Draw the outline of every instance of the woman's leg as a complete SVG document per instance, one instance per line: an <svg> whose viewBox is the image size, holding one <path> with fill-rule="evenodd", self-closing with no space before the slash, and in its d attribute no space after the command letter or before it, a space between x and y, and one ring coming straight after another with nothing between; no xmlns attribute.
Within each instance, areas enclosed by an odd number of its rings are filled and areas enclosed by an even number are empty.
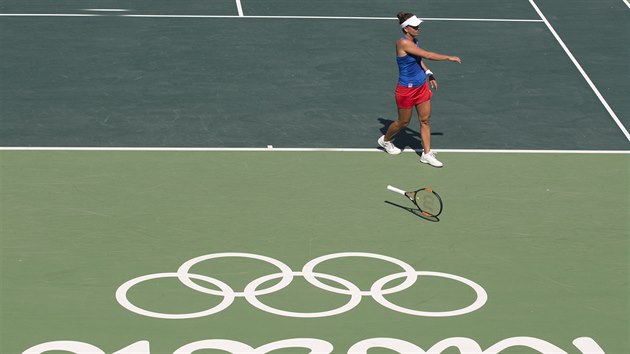
<svg viewBox="0 0 630 354"><path fill-rule="evenodd" d="M430 140L431 136L430 122L431 112L431 100L416 105L416 109L418 113L418 118L420 122L420 134L424 150L425 154L426 153L430 152L431 148Z"/></svg>
<svg viewBox="0 0 630 354"><path fill-rule="evenodd" d="M389 126L384 139L386 141L391 141L394 135L400 131L408 126L410 122L412 114L412 108L406 109L398 108L398 120L394 122Z"/></svg>
<svg viewBox="0 0 630 354"><path fill-rule="evenodd" d="M420 162L436 167L442 167L444 164L435 157L435 153L431 151L431 144L430 140L431 134L430 126L431 108L431 104L430 100L417 105L416 107L420 123L420 133L424 149L424 151L420 159Z"/></svg>

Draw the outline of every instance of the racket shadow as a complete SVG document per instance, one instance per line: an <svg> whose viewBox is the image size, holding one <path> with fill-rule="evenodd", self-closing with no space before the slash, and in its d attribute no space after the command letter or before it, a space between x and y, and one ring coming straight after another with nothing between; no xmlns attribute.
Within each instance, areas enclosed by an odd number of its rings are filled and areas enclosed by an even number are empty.
<svg viewBox="0 0 630 354"><path fill-rule="evenodd" d="M418 209L411 208L407 207L388 201L384 201L385 203L398 207L407 211L425 220L433 222L439 222L440 220L438 217L425 215Z"/></svg>

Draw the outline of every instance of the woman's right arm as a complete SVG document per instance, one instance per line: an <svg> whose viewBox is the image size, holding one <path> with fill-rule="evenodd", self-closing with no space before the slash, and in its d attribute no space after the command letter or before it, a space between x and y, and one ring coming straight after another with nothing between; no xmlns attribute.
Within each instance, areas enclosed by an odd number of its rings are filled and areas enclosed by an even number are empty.
<svg viewBox="0 0 630 354"><path fill-rule="evenodd" d="M431 60L438 61L442 61L447 60L459 63L461 64L461 59L456 56L451 56L437 53L428 51L418 47L410 40L402 40L400 44L402 50L409 54L410 54Z"/></svg>

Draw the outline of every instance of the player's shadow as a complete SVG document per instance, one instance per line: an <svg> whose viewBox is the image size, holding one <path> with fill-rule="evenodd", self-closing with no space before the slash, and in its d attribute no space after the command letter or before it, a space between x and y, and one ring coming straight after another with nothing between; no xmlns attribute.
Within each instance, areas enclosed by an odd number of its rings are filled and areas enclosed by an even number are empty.
<svg viewBox="0 0 630 354"><path fill-rule="evenodd" d="M416 216L429 221L434 222L438 222L441 220L437 217L424 214L418 209L411 208L400 205L389 201L385 201L385 203L398 207L407 211L415 215Z"/></svg>
<svg viewBox="0 0 630 354"><path fill-rule="evenodd" d="M395 135L393 141L394 145L401 149L409 148L415 151L419 155L421 155L423 151L423 147L419 132L408 127L404 128ZM380 117L378 119L382 126L380 130L383 135L386 133L388 128L393 122L392 120ZM432 132L431 134L432 136L439 135L444 135L440 132Z"/></svg>

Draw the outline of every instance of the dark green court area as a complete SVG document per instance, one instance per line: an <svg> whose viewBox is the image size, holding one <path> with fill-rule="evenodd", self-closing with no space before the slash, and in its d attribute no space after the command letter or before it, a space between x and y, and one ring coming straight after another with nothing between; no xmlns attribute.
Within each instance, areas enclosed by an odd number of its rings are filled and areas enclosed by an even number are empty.
<svg viewBox="0 0 630 354"><path fill-rule="evenodd" d="M0 20L2 47L0 73L4 83L0 88L2 107L0 138L3 146L262 147L375 147L375 140L397 115L393 95L397 74L392 45L400 33L394 19L356 20L257 18L145 18L103 16L83 18L5 17ZM428 50L461 56L463 64L428 62L440 82L433 99L434 112L432 123L435 148L624 150L630 147L626 138L542 22L430 21L425 21L419 43ZM247 12L259 14L308 14L310 8L306 5L300 13L296 4L242 2ZM498 18L537 19L535 12L518 1L491 13ZM319 7L313 14L353 15L351 1ZM190 1L191 7L179 6L177 12L169 1L151 4L164 13L196 12L201 2ZM426 13L439 15L465 7L461 2L440 7L436 1L426 5ZM378 3L371 5L372 15L393 16L398 7ZM211 2L227 15L233 14L235 2ZM114 8L142 4L112 2L105 4ZM618 91L606 91L601 90L618 103ZM420 146L417 140L401 144L413 148ZM156 13L139 6L134 13ZM78 3L64 2L64 6L78 7ZM410 128L417 131L415 120Z"/></svg>

